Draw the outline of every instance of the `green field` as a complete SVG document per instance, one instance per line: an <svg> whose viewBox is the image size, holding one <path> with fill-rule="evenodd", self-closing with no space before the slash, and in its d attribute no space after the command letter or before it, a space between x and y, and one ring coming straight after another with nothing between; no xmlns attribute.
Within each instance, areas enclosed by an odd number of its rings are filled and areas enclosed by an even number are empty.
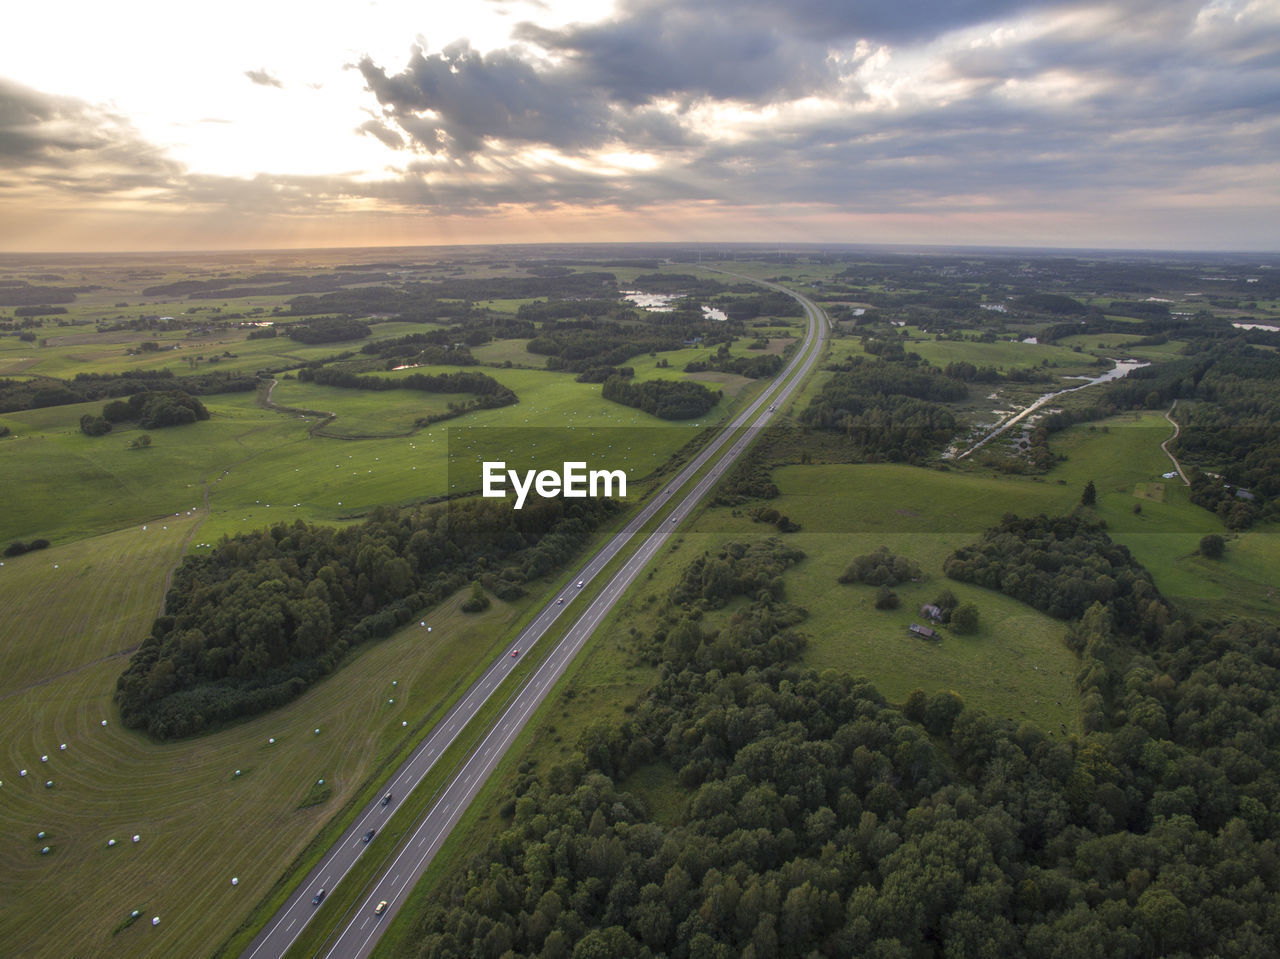
<svg viewBox="0 0 1280 959"><path fill-rule="evenodd" d="M102 411L97 402L0 415L14 435L1 441L0 484L9 494L9 509L0 515L0 543L40 536L62 542L200 506L207 485L212 514L201 541L282 521L346 522L381 504L405 505L458 489L449 477L449 440L460 429L538 429L547 435L540 450L526 450L528 465L541 467L583 457L579 431L625 427L629 439L609 467L626 469L634 481L648 475L702 428L726 413L732 401L727 396L703 419L675 424L600 398L600 384L578 384L571 374L512 369L494 373L520 397L515 406L474 412L403 435L354 441L308 434L316 419L263 409L253 393L205 396L212 417L206 422L152 431L150 449L127 449L137 429L119 429L102 437L85 437L77 427L80 415ZM375 429L391 434L413 429L407 417L460 398L456 395L398 391L369 393L283 381L276 386L273 401L340 412L326 433ZM69 477L77 483L75 497L60 491ZM611 439L592 452L603 453ZM430 369L456 373L456 367Z"/></svg>
<svg viewBox="0 0 1280 959"><path fill-rule="evenodd" d="M989 343L952 340L936 340L931 337L917 338L913 337L903 346L935 365L944 367L951 362L968 362L980 367L993 366L999 369L1023 369L1040 366L1047 361L1049 366L1074 368L1090 365L1092 357L1080 354L1063 346L1003 341Z"/></svg>
<svg viewBox="0 0 1280 959"><path fill-rule="evenodd" d="M772 474L783 495L768 504L801 524L802 530L785 539L808 556L787 579L788 599L808 609L811 615L801 627L811 640L803 661L819 669L833 668L871 680L889 700L901 702L912 689L954 690L969 704L1018 720L1028 719L1049 730L1077 731L1074 686L1076 658L1063 644L1067 626L997 593L950 581L942 574L941 563L952 550L972 542L1004 512L1062 512L1070 495L1060 487L1016 479L934 471L904 466L867 464L779 467ZM887 612L874 609L874 588L837 583L838 576L853 558L882 545L920 564L924 581L897 587L901 608ZM982 625L976 634L962 637L943 629L943 641L937 645L912 637L906 627L922 620L918 610L945 588L979 607ZM704 512L693 528L711 546L713 538L756 537L769 530L723 508Z"/></svg>
<svg viewBox="0 0 1280 959"><path fill-rule="evenodd" d="M318 435L346 439L375 439L408 435L416 431L416 419L446 414L449 402L465 403L475 397L471 394L441 394L410 390L364 391L300 382L291 378L277 382L271 393L271 401L279 406L334 413L336 418L320 430Z"/></svg>
<svg viewBox="0 0 1280 959"><path fill-rule="evenodd" d="M494 656L506 628L524 609L498 602L482 616L459 614L461 595L430 614L431 634L416 624L359 652L355 663L284 708L196 740L159 744L119 727L111 701L115 680L158 608L166 577L201 518L184 516L6 560L0 571L0 604L6 611L6 643L0 646L0 721L6 730L7 771L0 780L0 830L8 838L0 852L0 934L10 955L157 957L192 955L197 942L212 948L238 925L325 821L361 791L370 775L451 700L457 680ZM322 777L333 792L321 805L297 809ZM112 931L138 907L144 919L115 935Z"/></svg>

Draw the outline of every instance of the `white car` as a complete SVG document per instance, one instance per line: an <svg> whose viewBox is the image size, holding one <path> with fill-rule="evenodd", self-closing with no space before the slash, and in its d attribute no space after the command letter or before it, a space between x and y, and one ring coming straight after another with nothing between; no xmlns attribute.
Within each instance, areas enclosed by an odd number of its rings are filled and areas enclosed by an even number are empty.
<svg viewBox="0 0 1280 959"><path fill-rule="evenodd" d="M582 588L584 587L584 581L580 579L577 583L577 588L581 589Z"/></svg>

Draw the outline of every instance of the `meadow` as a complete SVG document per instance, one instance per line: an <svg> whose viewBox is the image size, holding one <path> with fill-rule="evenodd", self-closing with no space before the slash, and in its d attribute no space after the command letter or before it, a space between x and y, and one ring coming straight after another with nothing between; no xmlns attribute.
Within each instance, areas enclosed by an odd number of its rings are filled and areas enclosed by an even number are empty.
<svg viewBox="0 0 1280 959"><path fill-rule="evenodd" d="M227 937L333 814L374 787L369 779L445 708L466 677L491 658L526 605L496 602L484 615L460 614L460 595L429 614L430 634L416 623L356 654L357 661L281 710L193 740L158 744L117 724L111 699L116 677L158 608L168 573L204 518L197 512L6 560L0 571L0 607L5 608L8 641L0 646L0 722L5 730L6 770L0 778L0 902L0 934L10 955L157 957L192 954ZM326 801L300 809L322 778L330 789ZM142 911L142 919L121 930L134 908Z"/></svg>
<svg viewBox="0 0 1280 959"><path fill-rule="evenodd" d="M601 399L599 384L578 384L571 374L514 369L489 371L520 397L515 406L477 411L415 430L410 419L466 397L398 390L372 393L280 380L272 393L273 403L338 412L320 435L309 435L316 418L265 409L253 392L203 397L212 418L192 425L151 431L152 446L141 451L128 446L142 432L133 426L91 439L78 429L80 415L101 413L102 403L77 404L0 415L0 424L11 428L0 462L0 485L8 492L10 508L0 515L0 543L43 536L59 543L201 505L207 489L211 515L200 542L282 521L349 522L379 505L405 505L470 488L449 477L449 443L469 430L537 429L556 439L537 451L525 449L530 467L581 458L584 448L609 458L608 468L624 468L635 481L653 472L700 429L719 419L734 401L726 396L706 417L678 425ZM581 431L626 428L630 448L609 452L610 443L581 442ZM456 367L432 367L428 372L458 372ZM67 479L75 480L75 493L66 491ZM455 453L466 457L466 442Z"/></svg>

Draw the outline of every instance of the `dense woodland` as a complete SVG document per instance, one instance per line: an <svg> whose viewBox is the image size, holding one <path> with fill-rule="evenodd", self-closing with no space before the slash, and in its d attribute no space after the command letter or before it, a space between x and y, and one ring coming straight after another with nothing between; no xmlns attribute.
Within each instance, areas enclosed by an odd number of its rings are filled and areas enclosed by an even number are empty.
<svg viewBox="0 0 1280 959"><path fill-rule="evenodd" d="M586 728L574 758L552 769L524 771L504 811L509 825L430 905L404 953L424 957L809 957L1030 957L1271 956L1280 937L1280 860L1275 837L1280 820L1280 655L1273 626L1172 621L1158 639L1132 638L1117 628L1123 597L1095 602L1071 628L1089 670L1117 669L1097 729L1079 738L994 718L967 706L954 693L913 693L896 708L862 680L800 667L802 611L783 603L786 569L796 560L777 547L731 545L689 567L659 628L635 639L640 655L663 664L659 680L620 726L601 722ZM1026 543L1043 538L1036 520L1024 532L1013 518L986 540L1010 547L1003 564L1014 569ZM647 783L667 776L686 791L651 809L630 788L637 771ZM704 615L729 588L746 603L712 627ZM1093 533L1068 521L1059 540L1082 547ZM1111 563L1149 580L1117 553Z"/></svg>
<svg viewBox="0 0 1280 959"><path fill-rule="evenodd" d="M961 399L969 394L965 383L931 367L921 365L917 354L903 354L899 344L896 350L887 350L874 360L859 356L836 366L836 371L824 384L820 392L800 414L801 422L814 428L841 433L862 459L919 462L939 451L955 435L957 418L943 403Z"/></svg>
<svg viewBox="0 0 1280 959"><path fill-rule="evenodd" d="M444 505L402 510L380 508L363 524L337 529L297 522L223 540L209 555L188 556L175 572L163 611L119 678L116 696L125 724L162 739L184 736L283 704L340 664L349 649L371 639L384 637L456 590L476 580L501 599L521 596L524 582L546 575L573 557L593 531L619 508L614 500L538 500L517 513L502 503L473 499Z"/></svg>

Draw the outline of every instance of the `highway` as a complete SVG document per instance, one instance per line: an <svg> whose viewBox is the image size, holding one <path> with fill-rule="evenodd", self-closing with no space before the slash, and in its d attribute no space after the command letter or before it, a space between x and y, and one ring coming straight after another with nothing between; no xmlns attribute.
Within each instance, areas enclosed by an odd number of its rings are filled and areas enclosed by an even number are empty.
<svg viewBox="0 0 1280 959"><path fill-rule="evenodd" d="M762 283L796 298L805 310L809 326L802 346L774 382L727 426L580 569L559 596L565 603L549 602L437 724L278 911L242 955L242 959L280 959L322 907L312 902L320 888L330 895L367 847L362 837L371 829L379 831L520 661L561 616L571 616L583 604L573 601L616 557L630 549L631 554L580 614L559 642L511 700L492 729L468 757L358 905L325 954L333 959L360 959L368 954L460 817L531 716L583 645L640 573L741 454L812 369L827 335L827 319L814 303L784 287ZM637 545L632 540L661 512L663 520ZM689 490L680 490L714 458L715 462ZM382 914L374 914L377 903L388 902Z"/></svg>

